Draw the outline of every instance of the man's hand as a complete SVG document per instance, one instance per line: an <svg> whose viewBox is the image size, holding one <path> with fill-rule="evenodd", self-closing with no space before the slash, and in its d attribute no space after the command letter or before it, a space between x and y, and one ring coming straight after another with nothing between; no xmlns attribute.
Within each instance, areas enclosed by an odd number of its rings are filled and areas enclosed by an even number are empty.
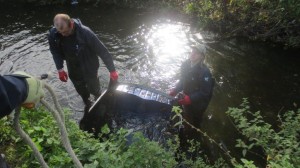
<svg viewBox="0 0 300 168"><path fill-rule="evenodd" d="M66 72L65 73L64 69L60 69L59 71L58 69L59 79L63 82L67 82L68 78L68 76Z"/></svg>
<svg viewBox="0 0 300 168"><path fill-rule="evenodd" d="M39 80L28 74L24 72L19 71L12 74L23 76L27 78L25 78L26 80L28 89L28 93L27 97L23 103L22 106L26 108L34 108L37 103L43 98L45 94L43 88L44 85L43 85L42 81Z"/></svg>
<svg viewBox="0 0 300 168"><path fill-rule="evenodd" d="M118 73L116 71L112 71L111 73L110 71L110 79L113 81L117 81L118 79Z"/></svg>
<svg viewBox="0 0 300 168"><path fill-rule="evenodd" d="M190 97L189 96L184 94L184 95L183 99L178 100L178 104L181 105L190 105L192 103Z"/></svg>

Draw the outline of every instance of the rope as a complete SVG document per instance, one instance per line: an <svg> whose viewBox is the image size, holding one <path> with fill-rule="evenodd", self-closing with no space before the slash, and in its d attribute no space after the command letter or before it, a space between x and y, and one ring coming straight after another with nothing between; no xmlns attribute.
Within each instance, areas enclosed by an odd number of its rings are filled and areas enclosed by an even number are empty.
<svg viewBox="0 0 300 168"><path fill-rule="evenodd" d="M71 146L68 136L67 131L64 125L62 119L61 121L60 115L56 112L55 111L45 100L41 100L41 103L51 111L57 123L61 134L62 142L65 148L71 157L75 165L79 168L83 168L82 164L80 162L76 156Z"/></svg>
<svg viewBox="0 0 300 168"><path fill-rule="evenodd" d="M192 128L196 130L198 132L202 134L203 136L208 138L210 142L211 142L218 146L230 159L234 159L233 158L230 154L228 150L225 149L218 143L205 132L201 130L202 129L196 127L189 122L185 119L183 118L182 120L188 125Z"/></svg>
<svg viewBox="0 0 300 168"><path fill-rule="evenodd" d="M20 126L19 122L20 112L21 107L18 107L15 111L13 122L13 125L16 131L26 143L30 146L33 151L34 155L37 159L42 167L45 168L49 168L49 167L46 162L45 162L43 157L39 151L38 150L36 146L29 136L26 134Z"/></svg>
<svg viewBox="0 0 300 168"><path fill-rule="evenodd" d="M61 137L62 142L64 147L71 157L73 161L73 162L77 168L83 168L82 164L81 163L75 154L71 146L67 131L65 125L64 115L58 102L55 94L51 87L45 83L45 87L49 92L53 99L56 110L51 106L46 101L42 99L41 102L52 114L58 125L60 131ZM35 156L43 168L50 168L44 160L43 157L31 139L23 130L20 126L19 122L20 112L20 108L19 106L16 110L14 120L14 124L13 124L17 132L31 148L32 149Z"/></svg>
<svg viewBox="0 0 300 168"><path fill-rule="evenodd" d="M65 123L65 119L64 114L60 105L55 94L53 90L48 84L44 83L44 86L49 92L52 97L54 104L56 109L59 113L62 121L64 125ZM51 111L54 112L55 110Z"/></svg>
<svg viewBox="0 0 300 168"><path fill-rule="evenodd" d="M201 128L196 127L184 118L181 113L183 111L181 110L179 111L175 109L174 111L175 113L175 117L179 117L180 121L177 123L180 123L179 128L183 128L183 123L185 123L193 129L197 131L197 132L201 134L205 137L209 139L208 140L212 143L216 145L223 151L225 155L229 157L230 161L234 166L237 162L235 158L231 156L230 151L217 142L205 132L200 129ZM174 117L173 118L174 120Z"/></svg>

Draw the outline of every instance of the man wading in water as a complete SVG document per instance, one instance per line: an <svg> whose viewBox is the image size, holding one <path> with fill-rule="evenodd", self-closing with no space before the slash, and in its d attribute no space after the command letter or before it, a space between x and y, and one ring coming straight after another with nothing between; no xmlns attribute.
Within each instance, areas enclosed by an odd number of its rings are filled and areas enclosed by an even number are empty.
<svg viewBox="0 0 300 168"><path fill-rule="evenodd" d="M91 105L91 101L89 100L90 94L94 95L96 99L101 93L100 84L97 71L99 67L99 61L97 56L100 56L110 73L110 79L113 81L117 81L118 77L113 61L112 57L107 49L101 41L97 37L94 32L87 27L81 24L80 19L71 19L68 15L64 14L57 14L54 18L54 27L50 29L50 33L48 37L50 48L56 67L58 71L59 79L63 82L67 82L68 78L68 74L64 70L63 64L65 59L70 78L75 88L78 93L82 98L85 105L85 113Z"/></svg>
<svg viewBox="0 0 300 168"><path fill-rule="evenodd" d="M177 84L175 88L170 91L169 95L175 97L179 92L183 91L182 99L178 100L178 104L183 106L183 117L190 123L199 129L203 114L207 107L212 96L213 89L214 83L214 79L213 79L210 71L204 63L206 50L204 46L200 45L192 46L192 51L190 55L188 60L183 63L181 67L181 75L180 80ZM180 132L180 138L182 150L186 152L188 150L189 144L187 144L187 140L195 139L196 140L200 140L199 133L186 124L184 122L184 128Z"/></svg>

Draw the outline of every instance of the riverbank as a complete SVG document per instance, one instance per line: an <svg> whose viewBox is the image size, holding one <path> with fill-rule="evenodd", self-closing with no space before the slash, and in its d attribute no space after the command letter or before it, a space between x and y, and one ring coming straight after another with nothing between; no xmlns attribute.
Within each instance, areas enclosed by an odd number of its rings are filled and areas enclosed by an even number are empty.
<svg viewBox="0 0 300 168"><path fill-rule="evenodd" d="M221 39L224 39L236 37L245 37L251 40L259 41L263 41L281 46L287 48L300 48L300 1L293 0L287 1L255 1L251 0L245 1L226 1L218 0L214 1L204 0L200 1L198 0L194 1L188 0L179 1L173 0L157 1L159 0L143 1L143 2L136 0L122 0L118 1L114 0L78 0L78 5L86 4L95 6L106 5L110 5L122 7L162 10L169 9L178 11L188 15L193 18L193 24L198 26L199 29L213 32L218 34ZM8 3L16 3L34 5L71 5L72 2L77 2L77 0L55 0L51 1L47 0L15 0ZM2 0L0 2L5 3L8 1Z"/></svg>
<svg viewBox="0 0 300 168"><path fill-rule="evenodd" d="M174 154L177 150L179 143L177 138L173 143L170 139L168 149L163 148L161 144L144 138L141 132L133 133L129 130L121 129L113 132L106 126L102 127L102 132L99 139L95 139L91 134L81 131L75 122L69 118L70 111L65 111L66 119L65 123L69 134L69 138L73 149L79 159L85 168L116 167L165 167L170 168L180 164L175 160L177 159ZM28 110L22 109L20 123L25 131L28 133L41 153L49 167L74 167L72 160L66 152L62 145L58 127L49 111L43 108L39 108L35 110ZM9 118L4 118L0 120L0 153L5 154L6 160L11 167L40 167L40 166L33 154L32 151L13 129L12 123ZM227 165L223 159L211 166L203 158L199 156L195 162L187 158L184 153L182 164L188 167L206 167L211 168L218 167L222 165ZM127 142L130 136L132 140L132 143Z"/></svg>
<svg viewBox="0 0 300 168"><path fill-rule="evenodd" d="M245 167L296 167L299 163L299 158L300 154L298 149L299 143L299 135L297 132L297 127L300 122L300 110L287 112L281 117L279 116L281 126L279 130L275 131L269 123L265 122L260 112L251 112L247 99L244 99L242 104L237 108L231 108L226 112L232 119L236 127L245 138L241 139L236 139L236 147L242 149L242 155L236 157L232 155L231 150L219 144L206 133L198 129L196 130L212 143L215 143L224 152L224 156L220 155L218 160L212 164L210 158L201 154L194 160L189 160L186 153L178 153L179 139L177 138L168 141L168 148L163 148L162 145L144 138L141 133L133 133L127 130L121 129L113 132L105 125L101 130L100 139L94 139L91 134L81 131L76 124L69 116L70 112L65 110L66 126L69 133L69 139L76 154L85 167L179 167L183 166L190 167L205 167L209 168L230 167L234 167L238 168ZM20 122L23 128L30 136L50 167L73 167L72 161L61 144L59 132L58 128L49 111L43 108L39 108L35 110L22 110ZM8 164L13 167L40 167L32 152L24 142L20 139L18 134L12 128L12 121L8 118L4 118L0 120L0 153L5 153ZM253 154L263 160L264 164L257 164L250 158ZM191 151L200 147L198 143L192 143ZM128 138L131 134L133 142L129 145ZM181 116L180 112L176 112L177 117ZM257 148L264 152L257 153ZM182 161L178 161L178 155Z"/></svg>

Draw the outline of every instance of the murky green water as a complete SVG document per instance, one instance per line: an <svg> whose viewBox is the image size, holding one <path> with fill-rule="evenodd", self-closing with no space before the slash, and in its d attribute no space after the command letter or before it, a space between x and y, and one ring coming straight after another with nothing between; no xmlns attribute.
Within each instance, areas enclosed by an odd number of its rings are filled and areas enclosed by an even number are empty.
<svg viewBox="0 0 300 168"><path fill-rule="evenodd" d="M48 48L47 34L52 24L53 16L59 12L69 13L73 17L79 17L82 22L93 30L109 49L114 58L117 69L120 75L120 81L143 84L167 92L177 81L180 64L186 59L190 50L190 45L195 41L207 43L208 49L206 62L216 80L214 95L205 115L202 125L205 131L219 142L224 142L230 150L234 152L233 145L237 136L235 129L225 114L227 108L239 105L243 97L248 97L254 110L261 110L268 121L275 123L275 117L281 109L297 98L291 98L300 93L300 66L299 51L286 51L265 45L261 43L255 43L240 39L221 41L214 41L212 34L201 32L195 32L186 18L180 15L164 12L108 8L102 7L52 8L6 7L2 6L0 12L0 72L19 70L26 71L37 76L44 73L49 72L55 75L46 81L56 89L61 103L75 111L75 117L80 118L83 105L71 83L62 83L56 76L55 66ZM99 73L104 87L108 82L108 72L102 63Z"/></svg>

